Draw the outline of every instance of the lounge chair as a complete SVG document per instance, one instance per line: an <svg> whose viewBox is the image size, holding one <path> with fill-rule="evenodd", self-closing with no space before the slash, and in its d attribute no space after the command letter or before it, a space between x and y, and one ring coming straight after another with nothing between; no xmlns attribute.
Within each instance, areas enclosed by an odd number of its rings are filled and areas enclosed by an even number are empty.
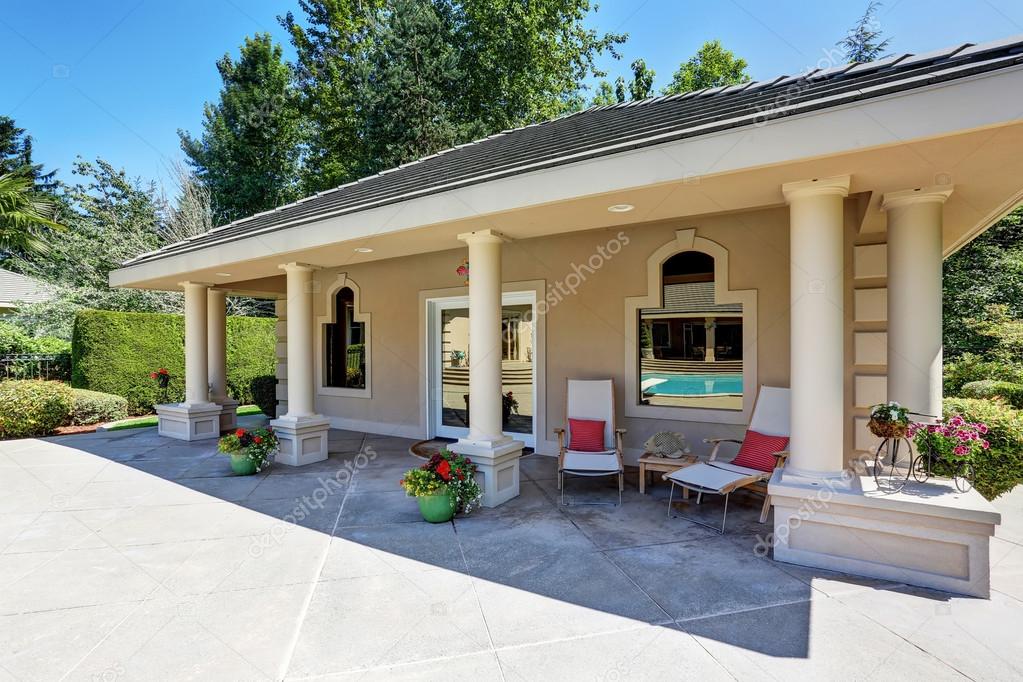
<svg viewBox="0 0 1023 682"><path fill-rule="evenodd" d="M598 380L577 380L569 379L567 383L566 412L566 427L554 429L558 437L559 447L559 464L558 487L561 491L561 503L565 504L565 474L585 477L616 476L618 480L619 500L617 504L621 504L624 485L624 471L622 437L626 430L615 428L614 395L614 384L612 379ZM581 427L594 432L571 433L573 420ZM602 433L596 433L595 421L603 422ZM588 435L590 442L583 442Z"/></svg>
<svg viewBox="0 0 1023 682"><path fill-rule="evenodd" d="M786 450L790 433L790 406L789 389L765 386L761 386L755 403L751 420L744 440L721 438L704 440L713 447L708 460L664 475L663 479L672 484L667 513L671 514L675 486L681 486L687 498L690 491L697 493L697 504L701 503L703 494L723 495L725 499L721 529L688 516L683 518L714 529L723 534L727 517L727 506L730 493L743 487L764 493L765 498L760 517L760 523L766 522L770 509L770 499L767 493L767 482L775 468L782 467L788 454ZM722 443L738 443L741 451L732 462L721 462L716 459Z"/></svg>

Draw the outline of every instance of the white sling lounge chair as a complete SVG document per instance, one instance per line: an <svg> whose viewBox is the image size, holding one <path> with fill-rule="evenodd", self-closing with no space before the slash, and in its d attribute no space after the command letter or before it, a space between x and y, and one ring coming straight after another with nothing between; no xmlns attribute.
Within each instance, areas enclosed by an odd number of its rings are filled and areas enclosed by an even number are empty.
<svg viewBox="0 0 1023 682"><path fill-rule="evenodd" d="M567 384L566 413L566 427L554 429L558 437L559 447L559 464L558 487L561 491L561 503L565 504L565 474L585 477L614 476L618 477L619 500L617 504L621 504L624 485L624 472L622 438L626 430L615 428L614 395L613 379L595 380L578 380L568 379ZM595 451L572 450L571 419L580 420L598 420L604 423L602 449Z"/></svg>
<svg viewBox="0 0 1023 682"><path fill-rule="evenodd" d="M697 493L697 505L705 493L725 496L723 519L720 529L690 517L682 517L695 523L709 527L724 534L729 494L738 488L749 488L764 493L765 499L760 518L761 523L766 522L770 509L770 499L767 493L767 482L773 471L717 461L718 452L722 443L730 442L742 445L742 440L722 438L718 439L707 439L703 442L714 445L708 460L664 475L663 479L672 483L671 492L669 496L668 513L671 517L674 490L676 485L682 488L687 497L690 490ZM790 406L789 389L761 385L748 429L764 436L783 437L786 443L790 433ZM772 452L775 468L783 466L788 453L784 450Z"/></svg>

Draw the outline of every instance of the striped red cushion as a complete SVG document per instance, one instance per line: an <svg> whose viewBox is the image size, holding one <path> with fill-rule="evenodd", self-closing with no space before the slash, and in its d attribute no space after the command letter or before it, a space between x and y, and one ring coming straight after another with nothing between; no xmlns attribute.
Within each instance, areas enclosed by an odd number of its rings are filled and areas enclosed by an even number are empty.
<svg viewBox="0 0 1023 682"><path fill-rule="evenodd" d="M570 444L568 449L581 452L600 452L605 451L604 437L605 421L601 420L575 419L569 418L570 434Z"/></svg>
<svg viewBox="0 0 1023 682"><path fill-rule="evenodd" d="M789 438L784 436L775 436L767 435L751 430L747 430L738 454L731 464L733 464L763 471L773 471L776 465L776 459L772 454L785 450L788 444Z"/></svg>

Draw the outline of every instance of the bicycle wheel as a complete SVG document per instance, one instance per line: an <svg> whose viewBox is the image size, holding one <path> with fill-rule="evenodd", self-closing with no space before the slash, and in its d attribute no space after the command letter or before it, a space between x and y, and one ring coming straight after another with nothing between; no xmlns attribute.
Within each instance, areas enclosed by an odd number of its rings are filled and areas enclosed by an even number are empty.
<svg viewBox="0 0 1023 682"><path fill-rule="evenodd" d="M924 483L931 477L930 463L930 459L924 452L913 459L912 470L912 476L917 482Z"/></svg>
<svg viewBox="0 0 1023 682"><path fill-rule="evenodd" d="M886 445L886 457L881 459L879 469L875 468L875 479L880 490L887 492L897 492L903 488L911 475L912 463L912 450L908 446L908 442L903 439L889 439Z"/></svg>
<svg viewBox="0 0 1023 682"><path fill-rule="evenodd" d="M957 490L964 493L970 491L973 487L975 471L972 462L968 461L961 461L956 465L954 473L954 482Z"/></svg>

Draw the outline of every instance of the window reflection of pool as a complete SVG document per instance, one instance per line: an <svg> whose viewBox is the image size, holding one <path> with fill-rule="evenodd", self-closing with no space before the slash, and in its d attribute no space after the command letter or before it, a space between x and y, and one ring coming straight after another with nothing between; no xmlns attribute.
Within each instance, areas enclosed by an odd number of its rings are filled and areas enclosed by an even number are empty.
<svg viewBox="0 0 1023 682"><path fill-rule="evenodd" d="M647 395L688 396L736 395L743 393L742 374L675 374L660 372L642 374L643 393Z"/></svg>

